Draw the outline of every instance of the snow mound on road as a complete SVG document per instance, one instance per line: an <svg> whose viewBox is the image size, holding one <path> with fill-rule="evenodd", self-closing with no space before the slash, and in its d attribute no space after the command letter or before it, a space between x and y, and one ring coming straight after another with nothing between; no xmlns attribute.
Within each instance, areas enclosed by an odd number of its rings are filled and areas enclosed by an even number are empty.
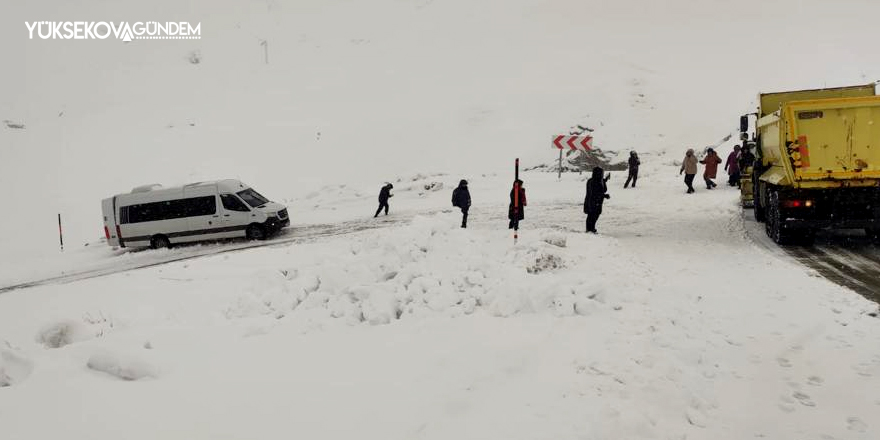
<svg viewBox="0 0 880 440"><path fill-rule="evenodd" d="M279 319L289 314L294 317L300 314L343 319L352 324L383 325L397 320L435 315L456 317L481 311L493 316L508 317L523 313L549 313L559 316L589 315L612 307L605 303L608 290L598 279L609 280L607 269L599 277L590 260L583 259L588 239L590 252L610 252L617 242L613 239L547 230L529 232L514 246L507 231L463 230L458 227L456 214L416 217L411 224L398 228L374 232L303 252L309 258L300 258L295 269L285 268L256 274L257 279L250 288L225 310L226 318L237 319L269 315ZM625 301L624 291L617 299Z"/></svg>
<svg viewBox="0 0 880 440"><path fill-rule="evenodd" d="M114 352L105 351L92 355L89 359L87 363L88 368L96 371L105 373L123 380L132 381L158 377L157 369L152 365L135 356Z"/></svg>
<svg viewBox="0 0 880 440"><path fill-rule="evenodd" d="M4 341L3 345L0 345L0 387L5 387L14 385L22 382L30 375L33 370L33 362Z"/></svg>

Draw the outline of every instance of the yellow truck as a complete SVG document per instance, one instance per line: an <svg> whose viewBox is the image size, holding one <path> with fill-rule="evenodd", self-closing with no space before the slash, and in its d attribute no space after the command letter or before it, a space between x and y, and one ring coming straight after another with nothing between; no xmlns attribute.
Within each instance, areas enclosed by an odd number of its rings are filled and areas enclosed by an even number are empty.
<svg viewBox="0 0 880 440"><path fill-rule="evenodd" d="M761 94L752 141L745 144L754 148L755 157L752 180L755 219L765 223L768 236L778 243L811 243L817 229L838 228L863 229L874 239L880 238L880 96L876 96L874 84L848 87ZM748 114L740 120L743 141L748 139Z"/></svg>

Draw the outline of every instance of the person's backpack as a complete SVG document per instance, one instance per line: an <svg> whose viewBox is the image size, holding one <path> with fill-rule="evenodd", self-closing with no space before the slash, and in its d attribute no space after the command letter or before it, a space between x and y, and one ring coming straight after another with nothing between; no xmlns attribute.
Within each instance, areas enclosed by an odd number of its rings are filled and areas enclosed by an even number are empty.
<svg viewBox="0 0 880 440"><path fill-rule="evenodd" d="M455 207L460 207L459 200L459 188L457 188L453 190L452 197L452 206Z"/></svg>

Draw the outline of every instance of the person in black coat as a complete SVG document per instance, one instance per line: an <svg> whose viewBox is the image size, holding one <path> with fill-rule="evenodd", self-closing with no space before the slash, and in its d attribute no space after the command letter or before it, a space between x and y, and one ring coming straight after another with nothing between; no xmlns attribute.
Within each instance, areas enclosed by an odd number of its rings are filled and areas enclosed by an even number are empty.
<svg viewBox="0 0 880 440"><path fill-rule="evenodd" d="M640 163L637 153L635 151L631 151L628 161L629 172L628 177L623 188L627 188L632 181L632 187L635 188L638 176L638 172Z"/></svg>
<svg viewBox="0 0 880 440"><path fill-rule="evenodd" d="M471 205L471 199L468 188L468 182L465 180L461 180L457 188L453 190L452 199L452 203L454 207L460 207L462 214L462 219L461 228L467 228L467 222L468 212Z"/></svg>
<svg viewBox="0 0 880 440"><path fill-rule="evenodd" d="M384 207L385 215L388 215L389 208L388 199L394 196L390 192L393 186L390 182L381 188L378 198L379 206L374 216L375 219Z"/></svg>
<svg viewBox="0 0 880 440"><path fill-rule="evenodd" d="M605 199L610 199L610 195L607 194L607 185L606 187L607 178L603 178L604 170L600 167L595 167L592 172L592 177L587 181L586 188L586 195L584 203L584 213L587 214L586 225L586 232L597 233L596 226L597 221L602 212L603 203Z"/></svg>
<svg viewBox="0 0 880 440"><path fill-rule="evenodd" d="M509 214L508 217L510 221L509 224L509 229L518 229L519 220L520 221L524 219L524 207L527 205L525 191L522 180L517 179L515 182L514 187L519 186L519 206L517 210L515 207L514 189L511 189L510 196Z"/></svg>

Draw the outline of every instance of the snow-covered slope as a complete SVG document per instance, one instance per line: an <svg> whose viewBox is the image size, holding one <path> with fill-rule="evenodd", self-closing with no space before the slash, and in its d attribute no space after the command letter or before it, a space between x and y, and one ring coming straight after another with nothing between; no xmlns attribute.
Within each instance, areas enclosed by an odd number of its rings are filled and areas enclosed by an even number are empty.
<svg viewBox="0 0 880 440"><path fill-rule="evenodd" d="M4 259L56 252L55 213L63 213L69 245L76 246L100 236L99 199L149 182L172 183L238 176L277 200L309 193L329 183L357 185L371 193L381 181L419 171L474 174L508 169L514 156L523 157L525 166L552 160L549 137L581 122L596 127L596 144L610 149L673 150L712 143L734 128L736 116L750 109L758 90L847 84L880 78L880 63L876 62L873 23L880 6L871 1L723 1L677 0L673 2L540 0L379 0L368 2L314 0L105 2L92 0L64 2L14 2L3 7L4 68L0 70L0 119L25 124L25 130L0 127L0 185L7 190L5 204L28 215L4 216L0 229ZM202 23L202 40L136 42L28 40L25 20L185 20ZM264 63L261 39L269 42L269 64ZM187 61L194 50L202 56L199 65Z"/></svg>

